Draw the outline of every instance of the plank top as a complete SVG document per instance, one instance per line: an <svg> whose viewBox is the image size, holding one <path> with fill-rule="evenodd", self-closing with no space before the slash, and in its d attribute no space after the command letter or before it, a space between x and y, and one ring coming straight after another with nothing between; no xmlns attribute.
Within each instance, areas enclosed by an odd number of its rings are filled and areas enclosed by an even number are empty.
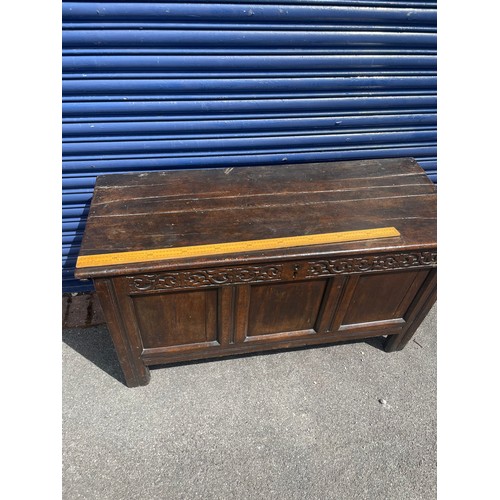
<svg viewBox="0 0 500 500"><path fill-rule="evenodd" d="M83 256L274 238L279 238L396 226L399 237L287 248L182 259L170 261L112 265L77 269L75 275L78 279L164 268L174 268L306 257L316 255L358 253L368 250L383 251L436 247L436 188L413 158L372 160L249 167L179 170L133 174L112 174L98 177L79 255Z"/></svg>

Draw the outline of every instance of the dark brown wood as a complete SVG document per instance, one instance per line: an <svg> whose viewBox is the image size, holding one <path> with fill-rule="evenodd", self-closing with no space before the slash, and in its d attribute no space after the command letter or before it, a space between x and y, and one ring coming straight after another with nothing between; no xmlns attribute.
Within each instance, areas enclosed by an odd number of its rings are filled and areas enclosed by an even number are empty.
<svg viewBox="0 0 500 500"><path fill-rule="evenodd" d="M436 226L435 187L415 161L409 158L380 160L222 169L189 170L100 176L97 180L80 252L85 255L267 238L314 234L389 226L397 226L402 238L282 249L251 254L237 254L162 262L90 268L75 271L79 278L147 272L165 269L187 269L198 266L236 264L248 262L274 262L309 256L359 254L360 250L393 252L402 249L433 249L436 245Z"/></svg>
<svg viewBox="0 0 500 500"><path fill-rule="evenodd" d="M436 189L413 158L225 169L213 169L102 176L98 177L80 254L87 255L334 232L394 226L402 233L400 237L181 259L77 269L76 276L83 279L93 278L128 386L144 385L149 379L148 365L174 362L388 335L387 351L403 349L435 300L436 236Z"/></svg>
<svg viewBox="0 0 500 500"><path fill-rule="evenodd" d="M252 289L248 314L249 320L249 325L247 333L247 337L260 337L276 333L305 330L313 330L325 291L327 283L326 279L271 284L253 285Z"/></svg>
<svg viewBox="0 0 500 500"><path fill-rule="evenodd" d="M147 385L150 379L150 373L141 357L141 350L135 341L125 323L122 314L118 301L113 279L94 279L94 284L105 316L106 322L116 350L121 367L123 371L126 383L130 387L136 387L142 385Z"/></svg>
<svg viewBox="0 0 500 500"><path fill-rule="evenodd" d="M406 318L407 328L398 335L393 337L388 337L385 347L386 352L392 352L402 350L412 337L417 329L436 301L437 295L437 270L432 270L429 274L426 281L414 299L406 314Z"/></svg>
<svg viewBox="0 0 500 500"><path fill-rule="evenodd" d="M138 325L142 338L143 347L147 349L156 347L182 345L217 341L217 290L211 289L209 290L183 291L175 293L170 293L151 295L137 295L132 298Z"/></svg>
<svg viewBox="0 0 500 500"><path fill-rule="evenodd" d="M347 278L346 276L337 276L339 277L330 278L327 287L315 327L316 331L321 334L330 332L334 330L333 326L339 302L343 292Z"/></svg>
<svg viewBox="0 0 500 500"><path fill-rule="evenodd" d="M220 345L227 347L232 344L234 344L235 326L236 296L236 287L220 287L218 290L218 309L217 311L219 339Z"/></svg>
<svg viewBox="0 0 500 500"><path fill-rule="evenodd" d="M400 272L373 274L369 274L360 276L353 294L350 299L346 313L343 318L342 325L344 327L360 323L364 323L382 321L388 319L401 318L406 309L401 305L404 305L404 299L413 282L421 277L422 271L404 271Z"/></svg>

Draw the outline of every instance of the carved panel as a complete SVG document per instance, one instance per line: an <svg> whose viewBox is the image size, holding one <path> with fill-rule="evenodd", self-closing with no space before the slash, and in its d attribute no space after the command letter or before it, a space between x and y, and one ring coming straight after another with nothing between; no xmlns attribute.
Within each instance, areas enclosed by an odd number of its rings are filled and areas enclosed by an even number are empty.
<svg viewBox="0 0 500 500"><path fill-rule="evenodd" d="M216 285L235 284L239 284L253 282L259 282L276 281L282 279L283 265L264 265L262 266L251 266L197 270L169 272L160 272L152 274L144 274L127 277L130 292L143 292L148 291L207 287Z"/></svg>
<svg viewBox="0 0 500 500"><path fill-rule="evenodd" d="M126 277L130 293L136 293L154 291L201 288L222 285L282 281L289 281L344 274L366 273L416 268L437 267L437 251L421 251L417 252L382 254L357 257L346 257L306 261L295 261L278 264L247 265L224 268L215 268L177 271L166 271L135 275Z"/></svg>
<svg viewBox="0 0 500 500"><path fill-rule="evenodd" d="M328 259L308 262L307 277L355 273L375 271L396 270L417 267L433 267L437 266L437 252L433 251L378 255L332 259Z"/></svg>

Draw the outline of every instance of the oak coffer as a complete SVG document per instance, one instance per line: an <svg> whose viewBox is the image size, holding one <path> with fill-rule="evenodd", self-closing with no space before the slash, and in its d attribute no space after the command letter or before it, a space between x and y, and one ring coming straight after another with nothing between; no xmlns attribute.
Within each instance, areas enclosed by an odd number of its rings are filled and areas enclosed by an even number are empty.
<svg viewBox="0 0 500 500"><path fill-rule="evenodd" d="M402 350L436 300L436 188L413 158L376 160L173 171L98 176L77 264L76 278L93 279L128 387L148 384L151 365L387 335L386 351Z"/></svg>

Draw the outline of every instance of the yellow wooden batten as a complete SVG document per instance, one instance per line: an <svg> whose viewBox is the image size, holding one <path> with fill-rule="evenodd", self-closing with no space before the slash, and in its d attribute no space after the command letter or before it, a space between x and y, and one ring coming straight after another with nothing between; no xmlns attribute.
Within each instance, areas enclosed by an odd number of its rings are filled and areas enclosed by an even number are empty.
<svg viewBox="0 0 500 500"><path fill-rule="evenodd" d="M145 262L225 254L277 249L282 248L336 243L401 236L399 231L393 227L378 228L317 234L287 237L218 243L188 246L114 253L78 256L76 268L94 267Z"/></svg>

